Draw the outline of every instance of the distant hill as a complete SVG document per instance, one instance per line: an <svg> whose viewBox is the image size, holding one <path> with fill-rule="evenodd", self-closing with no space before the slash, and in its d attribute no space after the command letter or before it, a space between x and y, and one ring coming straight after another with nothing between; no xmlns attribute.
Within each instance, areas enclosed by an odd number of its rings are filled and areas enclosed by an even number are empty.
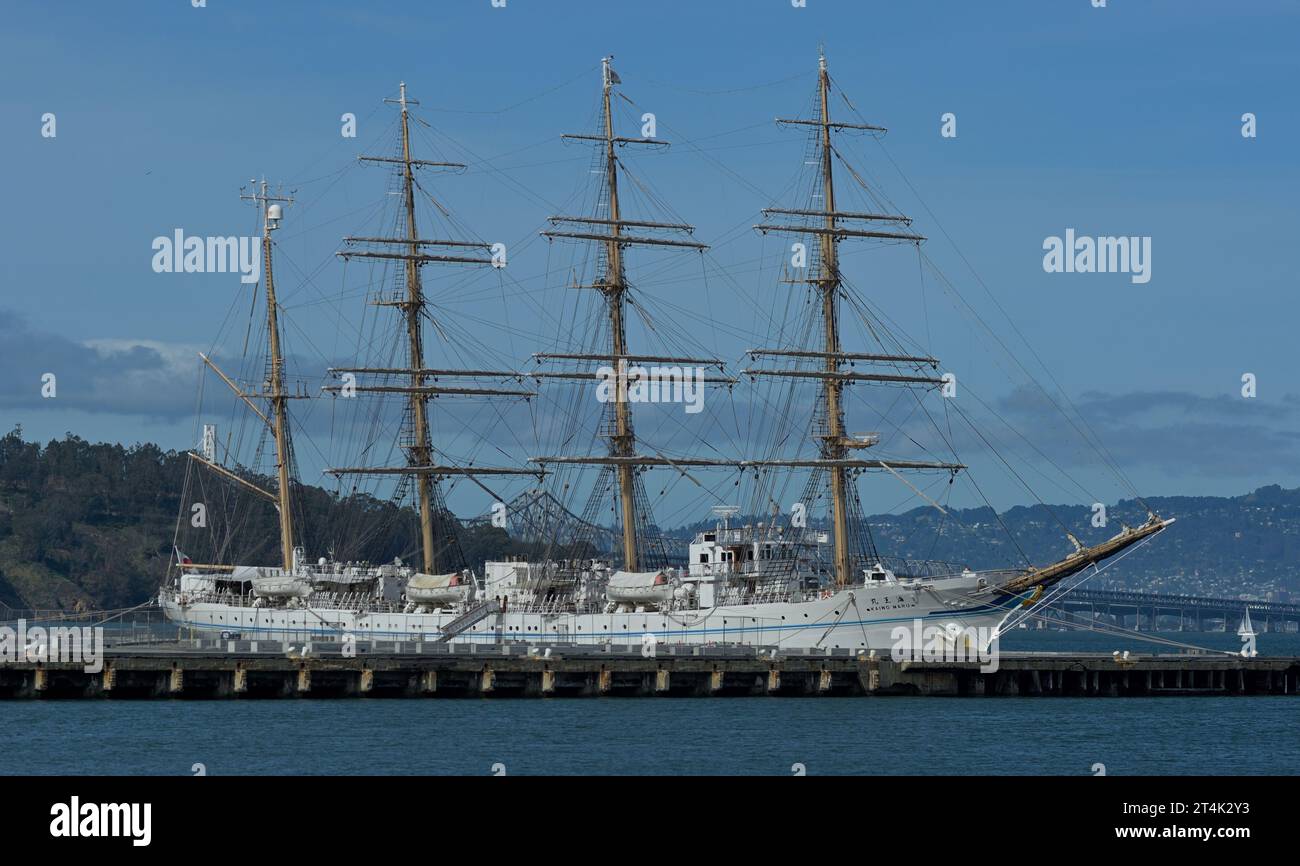
<svg viewBox="0 0 1300 866"><path fill-rule="evenodd" d="M0 439L0 604L15 607L116 609L145 601L163 581L170 556L188 459L153 445L92 444L72 435L44 446L24 441L18 429ZM1300 596L1300 490L1269 486L1240 497L1167 497L1148 500L1163 516L1179 518L1173 528L1098 577L1093 585L1221 595ZM947 518L930 508L868 518L881 552L905 557L950 560L977 568L1021 563L1017 544L1035 564L1053 560L1070 549L1053 513L1085 543L1113 534L1120 522L1139 523L1146 512L1129 500L1112 507L1106 529L1091 528L1091 511L1083 506L1017 507L999 515L1015 542L1011 542L991 509L951 510ZM324 549L335 536L361 539L340 557L381 561L412 556L419 545L409 511L366 496L340 498L321 488L303 486L297 493L303 526L316 528L305 544L313 552ZM487 558L528 554L529 545L484 522L471 520L461 533L465 559L477 568ZM243 536L259 542L239 552L242 561L273 561L276 555L274 515L268 508L241 513ZM382 526L384 531L355 532L355 528ZM694 526L668 533L685 538Z"/></svg>

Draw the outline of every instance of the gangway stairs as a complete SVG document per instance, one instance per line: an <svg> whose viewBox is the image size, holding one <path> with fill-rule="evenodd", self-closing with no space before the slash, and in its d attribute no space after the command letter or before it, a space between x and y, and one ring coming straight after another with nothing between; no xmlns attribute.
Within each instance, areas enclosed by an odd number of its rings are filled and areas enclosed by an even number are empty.
<svg viewBox="0 0 1300 866"><path fill-rule="evenodd" d="M447 642L466 631L485 618L502 611L499 601L495 599L490 599L473 606L451 621L433 643L442 643Z"/></svg>

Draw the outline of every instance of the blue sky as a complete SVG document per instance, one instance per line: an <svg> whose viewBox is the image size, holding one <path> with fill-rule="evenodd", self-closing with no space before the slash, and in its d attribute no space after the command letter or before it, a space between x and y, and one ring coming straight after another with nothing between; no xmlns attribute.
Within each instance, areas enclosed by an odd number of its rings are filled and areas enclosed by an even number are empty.
<svg viewBox="0 0 1300 866"><path fill-rule="evenodd" d="M329 301L354 283L332 256L342 234L365 233L368 208L384 196L384 174L350 166L356 153L390 147L393 111L381 103L405 79L431 127L419 140L471 165L467 174L436 180L437 193L478 236L509 241L512 251L508 292L490 273L460 312L486 357L520 364L532 350L523 335L549 326L529 322L556 292L556 261L534 234L589 176L586 151L558 141L560 132L589 132L597 99L599 57L611 53L636 112L654 111L663 137L682 142L666 153L628 156L630 166L711 244L714 274L702 291L689 264L660 296L689 332L733 361L747 348L743 333L711 334L706 321L782 291L770 266L760 273L748 264L775 247L743 229L791 183L803 158L803 140L770 120L806 112L815 82L817 46L824 42L835 81L864 116L891 129L886 139L849 142L856 163L931 240L925 250L965 299L954 303L930 275L919 292L915 255L887 262L874 252L845 259L854 285L933 351L975 393L1107 502L1126 492L1064 423L1026 395L1024 378L971 319L972 309L1043 382L1057 381L1144 494L1237 494L1269 482L1295 486L1300 446L1295 240L1300 224L1296 80L1300 80L1300 5L1291 2L1089 1L887 3L811 0L800 10L783 0L618 3L463 0L351 3L152 0L113 4L22 2L9 2L0 42L0 129L6 165L0 305L0 423L44 440L70 430L86 438L190 447L195 437L196 348L236 355L243 330L222 324L249 296L232 276L154 274L151 241L179 227L194 235L254 234L255 215L237 196L250 177L263 175L298 191L280 242L279 278L297 360L314 371L347 354L350 332L335 321L347 305ZM1071 228L1082 234L1152 237L1152 281L1136 286L1123 274L1045 274L1042 242ZM992 473L986 489L998 506L1027 501L1017 482ZM40 371L58 369L61 397L40 400ZM917 506L900 486L868 507ZM344 111L360 119L356 140L338 134ZM1049 501L1065 500L1070 488L1048 483L1038 492ZM1241 398L1241 375L1256 374L1258 397ZM957 115L957 138L940 137L943 113ZM1257 115L1258 137L1241 136L1242 113ZM40 136L43 113L57 115L57 138ZM320 470L303 445L304 478ZM746 287L738 296L718 271Z"/></svg>

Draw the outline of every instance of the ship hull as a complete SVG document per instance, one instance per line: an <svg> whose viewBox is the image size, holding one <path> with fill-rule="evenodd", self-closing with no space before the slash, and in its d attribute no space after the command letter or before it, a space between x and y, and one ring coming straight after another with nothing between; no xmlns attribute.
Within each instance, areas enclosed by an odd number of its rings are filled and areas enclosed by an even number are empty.
<svg viewBox="0 0 1300 866"><path fill-rule="evenodd" d="M888 651L899 643L899 630L935 627L948 631L973 629L989 636L1022 602L1017 596L969 596L968 592L859 587L808 601L734 605L697 610L594 613L541 613L518 609L490 615L448 640L458 644L491 644L510 641L538 644L641 644L652 634L655 643L670 645L747 645L765 647ZM311 606L310 600L301 607L254 607L225 603L189 600L164 594L160 599L165 615L177 625L206 633L237 632L245 639L333 642L349 638L361 641L438 641L458 613L450 611L426 613L370 612Z"/></svg>

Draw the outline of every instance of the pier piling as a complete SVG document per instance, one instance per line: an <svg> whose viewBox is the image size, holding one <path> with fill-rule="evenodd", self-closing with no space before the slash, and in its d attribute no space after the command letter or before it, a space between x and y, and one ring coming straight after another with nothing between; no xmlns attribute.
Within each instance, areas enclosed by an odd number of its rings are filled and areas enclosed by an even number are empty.
<svg viewBox="0 0 1300 866"><path fill-rule="evenodd" d="M1002 654L995 670L982 670L978 663L895 661L887 657L838 653L756 653L751 649L681 647L644 659L638 648L553 647L546 657L507 645L340 657L313 653L310 657L248 652L232 655L169 651L112 653L100 670L87 671L78 663L28 662L0 664L0 698L130 698L401 697L730 696L880 696L1133 697L1175 695L1295 695L1300 684L1300 657L1246 658L1224 654L1155 655L1119 660L1103 654Z"/></svg>

